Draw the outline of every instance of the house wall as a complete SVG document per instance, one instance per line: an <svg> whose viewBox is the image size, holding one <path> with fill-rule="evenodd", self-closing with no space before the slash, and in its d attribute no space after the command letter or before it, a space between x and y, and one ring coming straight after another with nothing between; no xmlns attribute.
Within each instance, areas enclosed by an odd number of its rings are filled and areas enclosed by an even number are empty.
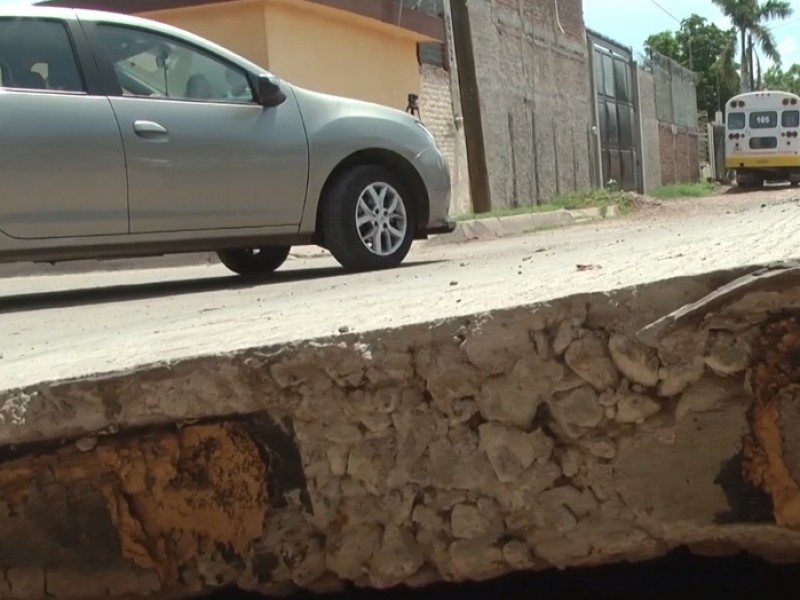
<svg viewBox="0 0 800 600"><path fill-rule="evenodd" d="M456 127L453 99L451 88L451 75L446 69L422 63L421 67L422 91L419 102L421 119L433 134L446 159L450 170L452 183L451 202L451 214L456 215L471 212L472 207L470 202L466 147L464 141L463 130Z"/></svg>
<svg viewBox="0 0 800 600"><path fill-rule="evenodd" d="M268 66L269 61L263 0L243 0L239 2L205 5L194 7L138 13L143 17L148 18L187 30L228 48L259 65Z"/></svg>
<svg viewBox="0 0 800 600"><path fill-rule="evenodd" d="M480 100L492 208L541 204L559 195L591 188L591 130L594 110L591 96L588 52L581 0L559 0L557 13L555 2L539 0L468 0L468 5Z"/></svg>
<svg viewBox="0 0 800 600"><path fill-rule="evenodd" d="M243 0L237 2L141 13L141 15L185 29L214 41L269 69L278 76L297 85L319 91L374 102L402 110L406 109L408 93L421 93L421 77L417 57L417 43L419 36L406 30L347 12L297 0Z"/></svg>
<svg viewBox="0 0 800 600"><path fill-rule="evenodd" d="M656 116L655 99L655 87L653 75L639 68L638 72L639 80L639 100L642 138L643 186L645 195L662 184L660 137L659 123Z"/></svg>
<svg viewBox="0 0 800 600"><path fill-rule="evenodd" d="M655 86L655 108L659 131L659 147L662 185L700 180L699 139L697 123L696 75L672 59L651 51L647 61L649 70L652 74Z"/></svg>
<svg viewBox="0 0 800 600"><path fill-rule="evenodd" d="M406 109L408 93L421 94L421 80L416 47L417 39L403 30L344 12L327 9L297 1L293 2L267 2L266 7L267 37L269 50L269 68L278 76L300 86L320 91L374 102L402 110Z"/></svg>
<svg viewBox="0 0 800 600"><path fill-rule="evenodd" d="M697 128L689 128L662 122L658 122L661 175L661 185L667 185L677 183L694 182L700 180L699 157L698 146L699 142Z"/></svg>

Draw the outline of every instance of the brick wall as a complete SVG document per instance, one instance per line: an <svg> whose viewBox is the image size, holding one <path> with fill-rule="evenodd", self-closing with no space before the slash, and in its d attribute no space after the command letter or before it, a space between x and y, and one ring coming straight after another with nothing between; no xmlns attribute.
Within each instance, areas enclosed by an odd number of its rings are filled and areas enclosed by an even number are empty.
<svg viewBox="0 0 800 600"><path fill-rule="evenodd" d="M643 165L643 188L645 194L662 185L662 177L661 154L659 134L659 124L656 116L655 99L655 84L652 74L638 68L639 106L641 122L641 150Z"/></svg>
<svg viewBox="0 0 800 600"><path fill-rule="evenodd" d="M494 208L544 203L557 195L590 188L591 132L593 104L590 93L588 56L581 0L558 0L558 14L553 0L467 0L469 11L481 108L491 199Z"/></svg>
<svg viewBox="0 0 800 600"><path fill-rule="evenodd" d="M449 165L452 181L451 213L456 214L470 212L471 208L468 182L466 149L463 133L455 125L453 98L451 90L451 73L441 68L427 64L421 64L422 86L419 103L421 120L432 132Z"/></svg>
<svg viewBox="0 0 800 600"><path fill-rule="evenodd" d="M698 181L700 177L700 160L695 75L673 60L657 53L653 53L644 61L643 68L654 83L653 103L658 124L658 147L661 176L660 185Z"/></svg>
<svg viewBox="0 0 800 600"><path fill-rule="evenodd" d="M698 135L696 129L681 127L667 123L659 122L658 127L661 179L661 185L694 181L700 181L698 149Z"/></svg>

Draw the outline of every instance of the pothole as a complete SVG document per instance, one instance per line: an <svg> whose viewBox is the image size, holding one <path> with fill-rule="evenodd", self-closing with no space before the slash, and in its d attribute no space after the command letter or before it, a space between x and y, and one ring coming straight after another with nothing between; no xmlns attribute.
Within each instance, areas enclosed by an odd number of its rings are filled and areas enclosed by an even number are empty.
<svg viewBox="0 0 800 600"><path fill-rule="evenodd" d="M664 597L672 595L686 598L729 593L739 597L743 593L756 593L765 598L782 598L791 590L800 586L800 563L774 565L744 553L722 558L694 556L685 549L679 549L660 559L633 564L624 563L600 567L545 571L540 573L516 574L481 583L455 584L440 584L417 590L403 588L381 591L362 589L327 595L300 593L287 597L292 600L439 600L450 597L460 600L484 600L488 598L502 598L506 600L544 600L559 598L623 597L632 598ZM220 591L206 598L212 600L266 600L266 596L230 589Z"/></svg>
<svg viewBox="0 0 800 600"><path fill-rule="evenodd" d="M68 600L108 597L184 598L234 585L275 597L293 590L329 592L346 580L361 589L340 597L430 597L454 591L461 597L491 594L502 585L542 594L617 581L643 586L642 596L657 585L675 588L668 572L727 574L716 579L734 581L746 572L792 574L784 568L686 557L590 571L550 572L550 566L573 567L654 559L684 545L699 554L742 550L775 562L798 555L800 544L800 450L792 437L799 415L800 321L786 315L800 313L800 268L768 268L737 279L731 272L674 280L393 330L203 357L113 374L0 392L0 596L29 600L46 596ZM539 574L458 587L421 588L442 581L483 580L533 570ZM370 592L401 584L420 591Z"/></svg>

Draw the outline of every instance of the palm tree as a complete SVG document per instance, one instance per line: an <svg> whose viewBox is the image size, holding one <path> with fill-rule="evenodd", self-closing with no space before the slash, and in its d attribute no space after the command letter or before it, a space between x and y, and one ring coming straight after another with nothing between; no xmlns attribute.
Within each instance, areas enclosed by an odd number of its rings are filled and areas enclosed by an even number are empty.
<svg viewBox="0 0 800 600"><path fill-rule="evenodd" d="M756 86L755 72L758 59L757 50L760 49L764 56L776 63L780 61L780 56L774 36L767 26L768 21L788 18L793 15L793 10L788 0L711 0L729 19L738 34L738 41L740 56L740 79L743 92ZM731 48L731 56L735 49Z"/></svg>

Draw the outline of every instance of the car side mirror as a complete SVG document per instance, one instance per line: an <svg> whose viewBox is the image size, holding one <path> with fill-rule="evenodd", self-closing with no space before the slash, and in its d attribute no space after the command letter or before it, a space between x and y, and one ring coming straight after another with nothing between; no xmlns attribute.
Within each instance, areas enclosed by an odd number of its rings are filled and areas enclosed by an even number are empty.
<svg viewBox="0 0 800 600"><path fill-rule="evenodd" d="M282 90L276 78L270 75L264 74L258 74L257 83L256 87L257 95L256 101L261 105L265 107L275 107L280 105L288 99Z"/></svg>

